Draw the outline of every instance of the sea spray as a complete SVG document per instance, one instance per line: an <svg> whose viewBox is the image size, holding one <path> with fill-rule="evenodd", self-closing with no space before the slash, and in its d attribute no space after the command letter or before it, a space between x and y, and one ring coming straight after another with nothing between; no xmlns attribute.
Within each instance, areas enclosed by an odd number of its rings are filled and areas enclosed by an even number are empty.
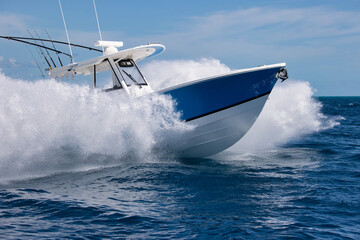
<svg viewBox="0 0 360 240"><path fill-rule="evenodd" d="M255 123L246 135L234 146L229 150L234 151L240 151L244 152L263 149L267 149L281 145L310 133L316 132L327 129L339 124L339 117L328 117L321 113L322 104L314 97L314 90L308 82L300 81L290 79L284 82L278 82L274 88L263 110Z"/></svg>
<svg viewBox="0 0 360 240"><path fill-rule="evenodd" d="M230 71L230 68L216 59L203 58L197 61L193 60L183 60L161 61L153 61L144 65L141 69L154 90L158 90L195 80L225 73Z"/></svg>
<svg viewBox="0 0 360 240"><path fill-rule="evenodd" d="M156 145L170 145L177 136L191 127L179 120L180 114L174 111L174 102L168 96L154 94L144 97L133 99L121 94L107 94L100 91L92 91L87 87L60 83L53 80L43 80L32 82L27 82L11 79L0 73L0 83L2 87L0 91L0 160L1 168L0 172L1 178L16 178L20 175L29 175L60 171L76 170L94 165L94 161L88 162L90 155L97 154L108 155L116 159L131 156L142 158L148 155ZM69 161L66 154L78 154L77 159ZM99 166L103 167L104 161L100 161Z"/></svg>

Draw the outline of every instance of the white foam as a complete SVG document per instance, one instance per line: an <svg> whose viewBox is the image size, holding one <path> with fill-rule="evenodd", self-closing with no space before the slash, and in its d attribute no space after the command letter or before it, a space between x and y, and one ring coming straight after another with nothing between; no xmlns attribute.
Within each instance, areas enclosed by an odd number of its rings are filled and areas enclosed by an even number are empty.
<svg viewBox="0 0 360 240"><path fill-rule="evenodd" d="M153 89L156 90L162 89L190 81L224 73L230 71L230 68L220 62L219 60L215 59L202 58L198 61L192 60L183 60L161 61L153 61L143 66L142 70L148 81L150 82Z"/></svg>
<svg viewBox="0 0 360 240"><path fill-rule="evenodd" d="M308 82L293 80L290 79L282 83L279 81L274 88L264 108L259 117L248 133L234 146L229 150L246 152L255 150L272 148L286 143L290 141L308 134L331 128L339 124L338 118L330 118L321 113L322 104L313 97L314 91Z"/></svg>
<svg viewBox="0 0 360 240"><path fill-rule="evenodd" d="M188 129L184 122L179 121L179 114L174 111L173 101L168 97L154 94L150 96L137 99L131 99L123 95L89 91L88 87L59 83L54 80L42 80L34 82L28 82L11 79L0 73L0 167L0 179L16 178L29 175L40 175L44 173L72 170L94 166L94 161L87 162L90 155L95 154L106 154L118 159L130 154L139 158L147 156L155 145L171 141L176 135ZM67 154L79 154L78 158L69 156ZM103 166L101 161L97 165Z"/></svg>

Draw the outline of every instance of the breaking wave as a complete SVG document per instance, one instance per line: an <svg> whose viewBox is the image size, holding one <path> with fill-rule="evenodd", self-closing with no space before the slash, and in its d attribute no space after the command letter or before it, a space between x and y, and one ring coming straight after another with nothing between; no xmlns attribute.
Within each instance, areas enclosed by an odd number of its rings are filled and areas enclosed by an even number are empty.
<svg viewBox="0 0 360 240"><path fill-rule="evenodd" d="M56 172L84 170L114 165L127 159L153 160L156 156L154 149L167 148L176 142L182 133L190 130L191 126L180 121L180 114L174 111L175 103L168 96L153 94L137 99L131 99L124 95L116 94L107 94L100 91L91 91L88 87L51 80L41 80L33 82L12 79L0 72L0 180L13 179L44 175ZM272 146L284 143L300 135L317 131L337 124L337 122L329 119L321 113L321 105L313 97L313 91L308 83L289 80L276 86L263 112L254 126L241 142L234 149L252 149L261 142ZM154 61L142 66L143 71L154 90L160 89L196 79L231 71L228 67L215 59L202 59L198 61L186 60Z"/></svg>

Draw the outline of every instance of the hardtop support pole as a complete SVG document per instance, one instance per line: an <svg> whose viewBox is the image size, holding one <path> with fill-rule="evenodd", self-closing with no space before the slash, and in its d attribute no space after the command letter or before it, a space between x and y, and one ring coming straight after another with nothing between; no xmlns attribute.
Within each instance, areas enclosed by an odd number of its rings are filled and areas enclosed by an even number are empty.
<svg viewBox="0 0 360 240"><path fill-rule="evenodd" d="M92 84L91 85L92 89L95 89L96 87L96 65L93 66L93 71L91 75L92 77Z"/></svg>
<svg viewBox="0 0 360 240"><path fill-rule="evenodd" d="M127 94L130 94L129 90L127 86L127 85L122 77L122 76L113 59L109 58L107 58L112 70L112 71L119 82Z"/></svg>

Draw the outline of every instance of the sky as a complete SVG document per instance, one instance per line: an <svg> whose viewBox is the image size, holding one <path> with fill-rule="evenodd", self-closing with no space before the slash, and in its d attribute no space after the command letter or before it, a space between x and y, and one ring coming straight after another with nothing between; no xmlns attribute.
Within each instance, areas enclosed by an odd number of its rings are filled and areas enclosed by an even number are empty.
<svg viewBox="0 0 360 240"><path fill-rule="evenodd" d="M163 0L143 1L97 0L96 3L103 40L123 41L125 48L153 42L160 42L166 46L166 52L151 60L199 60L203 58L216 58L233 70L267 64L286 62L290 79L308 81L315 90L317 96L360 96L360 0L321 0L313 1L297 0L253 1L231 0L216 1L212 0L203 1L185 0L179 1ZM0 36L29 36L27 29L33 34L35 30L40 36L47 38L44 29L50 34L53 39L66 41L66 37L58 0L0 0ZM99 37L92 0L61 0L71 42L91 46ZM29 80L40 79L40 73L31 54L31 52L43 67L36 49L30 47L30 51L22 44L0 38L0 67L2 72L11 77ZM97 56L96 52L73 49L75 62ZM65 64L70 61L64 58Z"/></svg>

